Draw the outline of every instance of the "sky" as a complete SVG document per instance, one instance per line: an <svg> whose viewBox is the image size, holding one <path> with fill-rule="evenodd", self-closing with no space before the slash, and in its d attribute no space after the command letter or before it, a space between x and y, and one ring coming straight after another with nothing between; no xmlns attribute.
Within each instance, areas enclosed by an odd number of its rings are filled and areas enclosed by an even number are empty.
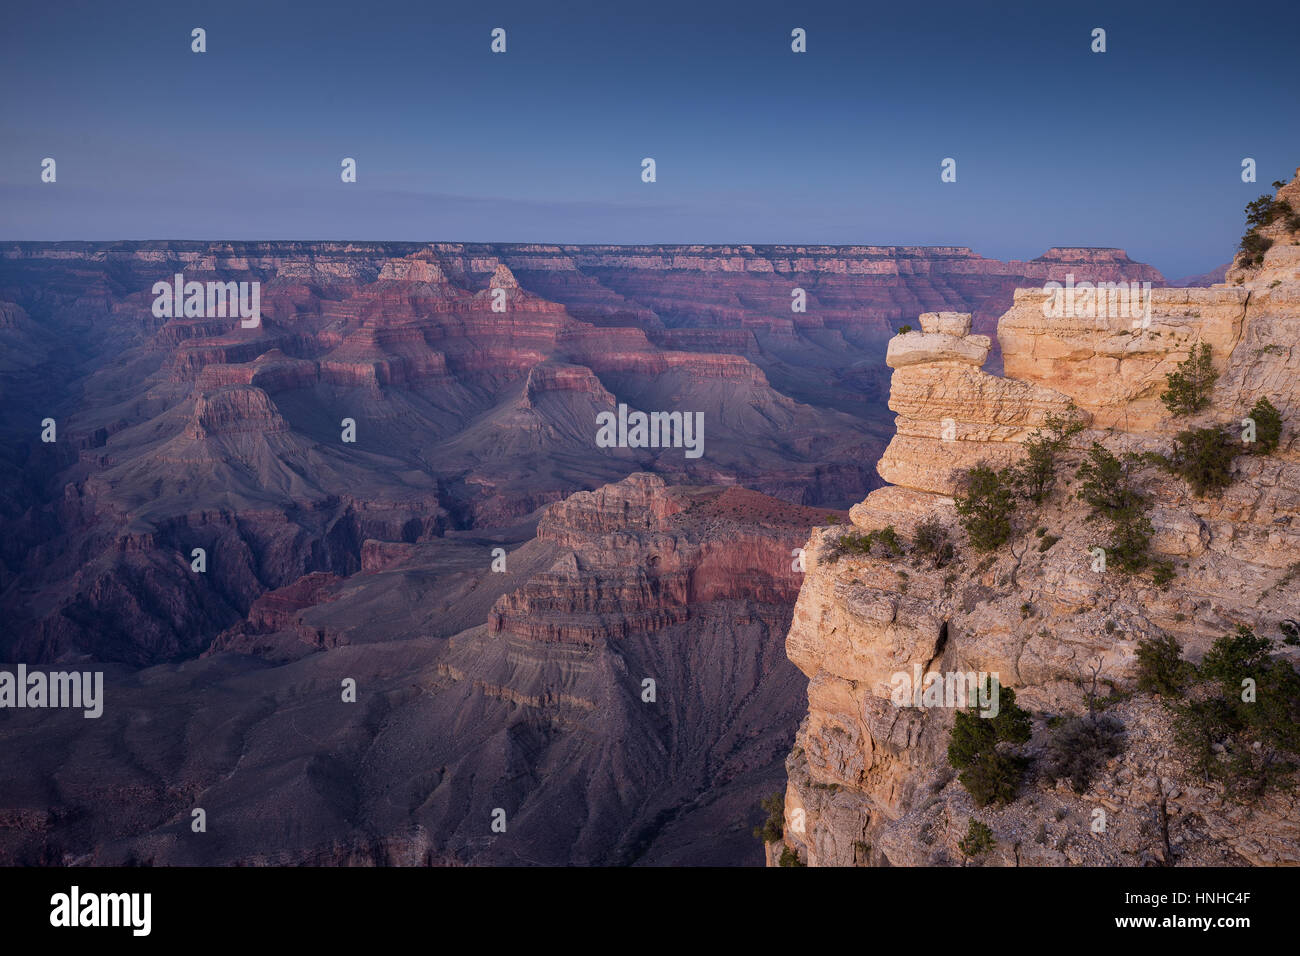
<svg viewBox="0 0 1300 956"><path fill-rule="evenodd" d="M224 239L328 239L503 242L962 245L989 257L1029 259L1056 245L1119 246L1173 278L1206 271L1230 259L1248 202L1300 167L1300 77L1292 52L1300 31L1300 3L1286 2L1077 3L673 2L432 2L51 0L7 5L0 30L0 240ZM506 29L506 53L491 53L491 30ZM194 27L206 29L207 53L190 51ZM791 30L806 30L807 53L791 52ZM356 183L339 178L344 156L357 162ZM40 182L45 157L56 159L57 182ZM1258 183L1242 182L1242 160L1256 160ZM1092 30L1106 29L1106 53L1092 53ZM956 182L941 182L943 159L956 160ZM656 159L656 182L641 181L645 157Z"/></svg>

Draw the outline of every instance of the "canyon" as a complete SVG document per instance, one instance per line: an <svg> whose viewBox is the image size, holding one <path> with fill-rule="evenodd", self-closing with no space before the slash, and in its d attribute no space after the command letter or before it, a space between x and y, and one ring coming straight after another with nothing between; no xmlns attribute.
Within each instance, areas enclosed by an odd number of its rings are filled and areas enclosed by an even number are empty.
<svg viewBox="0 0 1300 956"><path fill-rule="evenodd" d="M0 859L28 863L741 864L763 860L752 834L759 798L779 790L805 700L804 679L783 651L801 581L799 549L811 529L882 486L875 465L892 439L884 358L897 329L924 311L964 311L987 333L1020 286L1075 279L1162 282L1158 273L1117 251L1060 247L1031 262L996 262L955 247L594 246L166 241L101 243L0 243L0 482L0 659L105 671L103 718L75 723L65 713L0 713L0 734L18 772L0 780ZM702 414L708 437L698 458L673 448L597 446L597 417L624 407ZM193 282L260 283L260 325L220 316L154 315L152 286L180 274ZM206 810L208 832L189 830L194 807ZM41 442L40 421L57 422L57 441ZM489 828L494 809L506 811L505 835ZM806 291L806 312L791 311L793 289ZM342 681L355 681L356 703L341 699Z"/></svg>

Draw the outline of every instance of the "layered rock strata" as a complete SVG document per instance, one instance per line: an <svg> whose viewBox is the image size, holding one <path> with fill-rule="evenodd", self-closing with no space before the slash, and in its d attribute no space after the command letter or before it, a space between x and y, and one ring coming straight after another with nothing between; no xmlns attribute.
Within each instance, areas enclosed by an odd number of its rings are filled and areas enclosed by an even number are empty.
<svg viewBox="0 0 1300 956"><path fill-rule="evenodd" d="M1172 634L1188 658L1197 662L1214 640L1243 625L1272 638L1277 657L1300 665L1300 649L1282 642L1280 622L1300 617L1300 431L1300 276L1294 256L1300 232L1278 233L1262 265L1212 289L1153 289L1149 315L1055 314L1042 290L1019 290L997 328L1007 374L998 377L979 368L988 346L962 316L922 315L921 330L894 337L888 353L898 431L878 464L889 483L852 508L850 527L815 529L807 549L811 559L787 640L788 656L809 677L809 708L787 765L784 844L810 865L955 865L970 862L958 845L972 817L991 826L996 844L979 862L989 865L1260 865L1300 863L1300 805L1293 789L1283 788L1248 807L1189 770L1163 700L1134 690L1135 647L1142 638ZM1054 725L1085 712L1089 680L1097 673L1111 714L1125 725L1125 745L1081 794L1030 773L1016 800L1004 807L978 808L945 759L954 711L891 700L896 674L994 672L1036 718L1025 752L1037 767ZM1156 558L1171 562L1173 584L1093 569L1092 548L1106 544L1105 522L1089 521L1072 473L1094 439L1116 452L1168 453L1177 431L1224 424L1236 433L1258 398L1268 398L1284 418L1282 440L1274 454L1237 456L1231 486L1220 495L1195 496L1182 479L1151 466L1141 471ZM1022 460L1025 441L1052 413L1086 425L1065 450L1055 489L1042 507L1021 506L1019 537L986 559L971 549L957 523L953 497L963 470L982 462L1000 466ZM958 543L956 560L941 568L911 552L893 558L836 548L839 537L891 527L907 539L926 521L938 521ZM1169 374L1200 344L1210 345L1217 378L1206 410L1175 419L1160 400Z"/></svg>

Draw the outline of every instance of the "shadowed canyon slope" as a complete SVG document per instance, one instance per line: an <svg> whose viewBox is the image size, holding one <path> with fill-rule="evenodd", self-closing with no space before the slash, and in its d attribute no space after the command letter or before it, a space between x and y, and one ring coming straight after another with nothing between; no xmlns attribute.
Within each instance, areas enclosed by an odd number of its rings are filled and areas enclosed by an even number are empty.
<svg viewBox="0 0 1300 956"><path fill-rule="evenodd" d="M532 537L520 528L486 539L463 533L374 555L375 567L344 579L320 575L268 595L201 660L136 671L110 670L104 717L86 721L79 712L6 711L0 723L7 764L25 768L0 785L0 856L6 862L518 864L755 863L762 857L750 831L758 798L779 789L803 696L803 681L782 650L799 577L790 554L822 513L737 488L667 488L659 477L639 473L598 491L577 494L545 510ZM509 549L504 572L489 571L481 559L492 545ZM193 807L207 811L208 833L190 832ZM346 677L357 681L357 703L342 703L340 686ZM496 808L506 811L506 833L490 829Z"/></svg>

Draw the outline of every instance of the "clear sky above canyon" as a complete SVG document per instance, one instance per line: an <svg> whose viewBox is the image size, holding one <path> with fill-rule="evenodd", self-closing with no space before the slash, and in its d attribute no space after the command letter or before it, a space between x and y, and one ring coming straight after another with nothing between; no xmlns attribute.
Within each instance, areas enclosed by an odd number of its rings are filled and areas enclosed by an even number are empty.
<svg viewBox="0 0 1300 956"><path fill-rule="evenodd" d="M0 31L0 239L330 239L664 243L959 244L998 258L1031 258L1053 245L1120 246L1173 277L1207 270L1229 259L1244 205L1300 165L1300 78L1291 53L1300 30L1300 4L1284 2L922 4L707 2L434 4L425 2L188 2L22 4L6 9ZM488 50L493 27L507 29L507 53ZM357 159L357 183L340 182L342 158ZM1242 158L1258 161L1258 183L1241 182ZM207 53L190 52L193 27L207 30ZM39 181L44 157L57 160L57 183ZM790 52L793 28L807 30L807 53ZM957 160L957 182L939 181L944 157ZM1107 52L1090 52L1094 27L1107 30ZM641 182L642 158L657 162L657 183Z"/></svg>

